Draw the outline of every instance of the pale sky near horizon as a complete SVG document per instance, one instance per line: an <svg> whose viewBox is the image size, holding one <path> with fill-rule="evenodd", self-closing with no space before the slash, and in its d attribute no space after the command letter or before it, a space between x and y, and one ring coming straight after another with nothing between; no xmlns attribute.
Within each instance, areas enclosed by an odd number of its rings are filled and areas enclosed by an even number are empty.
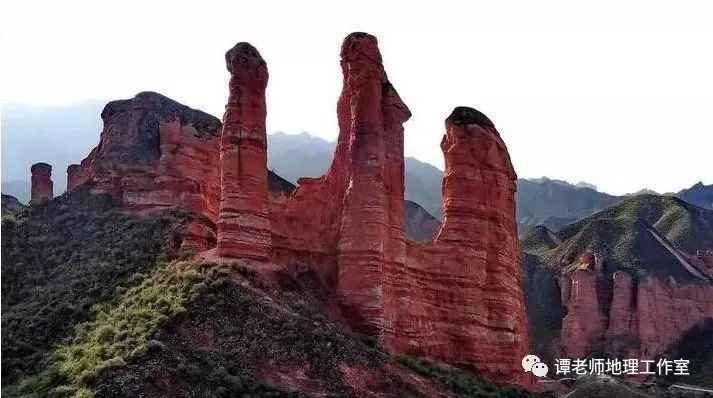
<svg viewBox="0 0 713 398"><path fill-rule="evenodd" d="M286 2L140 1L67 1L3 1L0 13L0 101L39 105L68 104L89 99L129 98L141 91L157 91L190 106L221 117L227 95L227 73L223 54L237 41L248 41L257 47L267 62L270 76L268 87L268 131L305 132L330 140L337 139L336 101L342 86L338 52L343 37L354 30L376 34L389 78L414 115L406 125L405 153L442 168L443 162L439 143L444 130L443 121L455 105L467 105L481 110L494 121L508 147L518 175L524 178L546 176L573 182L586 181L607 192L620 195L646 187L661 192L677 191L698 182L713 183L713 6L703 1L604 1L587 3L568 1L429 2L365 1Z"/></svg>

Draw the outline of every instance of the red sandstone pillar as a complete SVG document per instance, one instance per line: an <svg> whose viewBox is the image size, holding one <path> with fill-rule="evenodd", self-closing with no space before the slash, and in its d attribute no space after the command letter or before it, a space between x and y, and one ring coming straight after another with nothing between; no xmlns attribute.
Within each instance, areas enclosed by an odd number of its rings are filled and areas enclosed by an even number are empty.
<svg viewBox="0 0 713 398"><path fill-rule="evenodd" d="M67 167L67 192L72 192L75 188L83 183L81 175L80 176L81 170L81 166L77 164L72 164Z"/></svg>
<svg viewBox="0 0 713 398"><path fill-rule="evenodd" d="M565 358L584 358L593 351L600 349L606 324L606 320L600 309L596 286L596 274L588 270L579 269L572 272L569 300L566 304L567 313L562 322L561 339L560 343Z"/></svg>
<svg viewBox="0 0 713 398"><path fill-rule="evenodd" d="M515 216L515 184L516 176L506 147L494 125L485 115L474 109L466 107L456 107L446 121L446 132L441 143L445 161L445 168L443 184L444 212L444 221L436 241L436 245L464 256L461 260L467 267L464 271L469 279L482 287L482 298L478 303L477 312L487 315L483 318L485 329L499 331L485 334L474 347L472 341L467 349L473 349L473 357L479 363L487 362L491 372L505 374L521 367L521 358L529 352L529 342L523 292L521 284L521 260ZM480 326L470 325L465 327L476 331Z"/></svg>
<svg viewBox="0 0 713 398"><path fill-rule="evenodd" d="M221 198L218 227L217 249L219 256L232 257L242 257L264 261L269 259L271 248L271 231L267 203L268 188L266 166L266 131L265 122L266 114L265 91L268 79L266 63L255 48L251 44L240 42L226 53L226 63L231 76L229 86L230 91L225 113L221 141Z"/></svg>
<svg viewBox="0 0 713 398"><path fill-rule="evenodd" d="M51 179L52 166L45 163L36 163L31 166L31 200L52 199L53 197L53 183Z"/></svg>
<svg viewBox="0 0 713 398"><path fill-rule="evenodd" d="M389 268L399 263L403 265L405 256L405 241L403 230L403 129L401 125L410 115L386 77L375 37L364 33L351 33L343 42L341 53L341 62L344 75L345 89L340 100L340 128L349 130L349 153L350 181L344 201L338 249L338 291L341 306L345 315L356 329L368 333L376 334L380 332L383 321L383 289L384 277L389 274Z"/></svg>
<svg viewBox="0 0 713 398"><path fill-rule="evenodd" d="M629 358L630 347L623 343L632 339L639 334L636 329L635 294L635 285L630 275L624 271L617 271L613 276L612 300L610 308L608 327L605 336L610 345L613 344L616 346L607 347L609 351L621 357Z"/></svg>

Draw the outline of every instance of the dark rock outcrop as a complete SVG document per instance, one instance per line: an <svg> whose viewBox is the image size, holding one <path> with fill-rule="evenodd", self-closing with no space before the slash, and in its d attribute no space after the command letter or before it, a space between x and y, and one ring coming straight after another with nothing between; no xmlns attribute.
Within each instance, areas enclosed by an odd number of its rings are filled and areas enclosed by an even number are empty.
<svg viewBox="0 0 713 398"><path fill-rule="evenodd" d="M45 163L36 163L31 166L31 200L48 200L53 198L53 183L51 178L52 166Z"/></svg>
<svg viewBox="0 0 713 398"><path fill-rule="evenodd" d="M2 194L2 212L2 216L14 213L26 207L21 203L15 197L8 195Z"/></svg>

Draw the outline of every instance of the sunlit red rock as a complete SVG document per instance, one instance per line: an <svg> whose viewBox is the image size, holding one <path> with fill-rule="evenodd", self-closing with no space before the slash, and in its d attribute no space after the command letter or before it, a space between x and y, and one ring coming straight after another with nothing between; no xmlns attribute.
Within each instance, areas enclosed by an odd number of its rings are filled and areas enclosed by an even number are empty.
<svg viewBox="0 0 713 398"><path fill-rule="evenodd" d="M218 226L217 250L219 255L229 257L242 257L265 261L269 259L271 251L271 233L268 209L268 188L266 166L266 137L265 122L266 114L265 91L268 79L267 65L256 49L248 43L240 42L225 54L226 64L231 75L229 85L229 96L224 116L220 152L221 196Z"/></svg>
<svg viewBox="0 0 713 398"><path fill-rule="evenodd" d="M31 200L45 200L52 199L53 195L53 182L51 178L52 166L46 163L36 163L31 166Z"/></svg>
<svg viewBox="0 0 713 398"><path fill-rule="evenodd" d="M471 108L459 107L446 119L446 131L441 146L444 152L446 167L443 185L445 222L433 243L408 245L405 270L386 283L385 306L385 344L391 350L447 363L473 366L483 375L491 379L526 384L530 381L522 371L520 361L529 349L523 294L520 282L520 256L516 231L514 197L516 177L505 146L492 122L481 113Z"/></svg>
<svg viewBox="0 0 713 398"><path fill-rule="evenodd" d="M393 273L390 268L402 268L405 260L405 241L403 221L404 202L403 195L404 190L403 129L402 124L410 117L410 113L386 77L375 37L362 33L355 33L348 36L342 45L341 60L344 73L345 87L342 100L349 102L349 185L345 193L338 251L338 288L340 303L358 328L363 331L378 332L382 322L384 278Z"/></svg>

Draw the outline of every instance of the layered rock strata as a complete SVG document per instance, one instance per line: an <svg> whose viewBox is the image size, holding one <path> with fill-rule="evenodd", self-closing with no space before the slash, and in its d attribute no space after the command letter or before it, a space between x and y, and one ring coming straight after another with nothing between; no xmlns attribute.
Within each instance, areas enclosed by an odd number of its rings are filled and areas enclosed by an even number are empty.
<svg viewBox="0 0 713 398"><path fill-rule="evenodd" d="M226 64L231 75L229 85L229 96L223 122L220 151L221 195L218 228L217 251L220 256L231 257L242 257L264 261L269 259L271 251L271 232L268 208L268 188L266 168L266 135L265 124L266 112L265 93L268 77L266 64L256 49L251 44L240 42L225 54Z"/></svg>
<svg viewBox="0 0 713 398"><path fill-rule="evenodd" d="M183 248L194 250L205 250L215 246L215 225L217 221L220 195L219 138L222 124L218 119L201 111L195 110L154 92L141 92L131 99L114 101L107 104L101 115L104 124L99 143L79 165L70 165L67 170L69 192L86 183L94 194L109 194L126 209L134 212L147 213L174 208L184 209L197 215L193 225L185 231Z"/></svg>
<svg viewBox="0 0 713 398"><path fill-rule="evenodd" d="M72 184L67 186L70 190L88 182L93 193L107 193L128 209L141 212L180 207L216 220L219 200L219 162L217 157L221 124L219 120L203 112L192 109L159 94L151 92L143 92L128 100L121 100L108 103L101 114L104 126L99 143L81 163L78 169L71 165L67 173L72 175Z"/></svg>
<svg viewBox="0 0 713 398"><path fill-rule="evenodd" d="M457 107L446 121L446 131L441 146L444 152L446 167L443 185L444 209L444 223L435 241L427 244L413 244L408 247L406 263L402 272L387 283L389 294L385 295L385 345L394 351L427 357L441 362L475 367L479 373L489 378L525 384L530 380L521 370L520 361L529 349L524 302L520 282L520 257L517 238L514 197L516 177L505 146L492 122L481 113L471 108Z"/></svg>
<svg viewBox="0 0 713 398"><path fill-rule="evenodd" d="M594 353L606 354L621 358L654 359L677 341L683 333L705 319L713 318L713 285L707 283L683 284L652 277L637 281L624 271L618 271L611 276L610 293L601 281L608 278L601 269L587 270L580 269L563 279L563 298L567 311L562 323L561 344L561 356L571 358L583 358Z"/></svg>

